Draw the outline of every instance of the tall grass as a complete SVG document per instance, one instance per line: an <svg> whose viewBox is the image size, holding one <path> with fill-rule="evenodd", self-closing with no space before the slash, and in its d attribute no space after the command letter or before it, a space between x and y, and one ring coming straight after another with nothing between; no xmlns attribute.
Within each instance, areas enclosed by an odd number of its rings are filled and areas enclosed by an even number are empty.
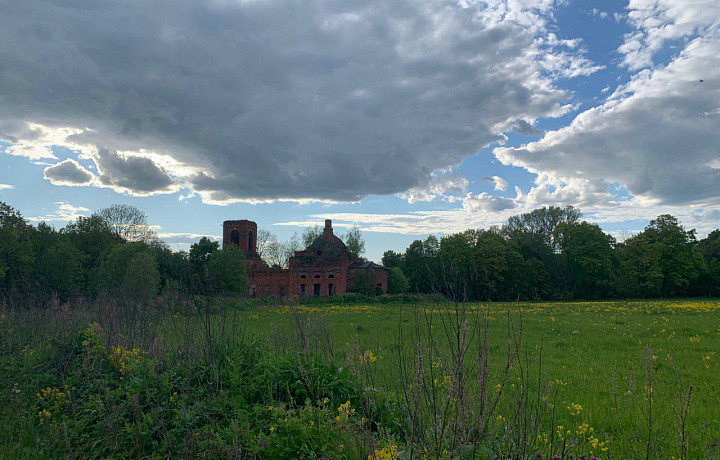
<svg viewBox="0 0 720 460"><path fill-rule="evenodd" d="M6 429L0 435L0 458L84 457L251 458L582 458L666 458L669 451L681 458L713 455L713 447L698 445L698 439L712 439L713 433L698 434L691 405L695 386L670 396L658 393L656 348L648 347L637 385L631 371L624 381L616 372L606 375L608 402L616 408L603 416L623 418L626 434L593 427L582 406L570 399L583 394L583 387L569 387L558 368L546 365L552 354L543 335L528 335L527 309L515 304L504 308L438 299L413 304L377 304L376 310L396 319L382 340L354 321L342 329L324 311L343 311L331 305L275 304L268 308L281 321L255 320L264 308L220 299L169 299L161 305L144 305L101 299L39 309L2 309L0 324L0 421ZM662 400L669 397L676 401L670 436ZM361 303L354 318L370 318L370 311ZM261 333L247 321L263 321Z"/></svg>

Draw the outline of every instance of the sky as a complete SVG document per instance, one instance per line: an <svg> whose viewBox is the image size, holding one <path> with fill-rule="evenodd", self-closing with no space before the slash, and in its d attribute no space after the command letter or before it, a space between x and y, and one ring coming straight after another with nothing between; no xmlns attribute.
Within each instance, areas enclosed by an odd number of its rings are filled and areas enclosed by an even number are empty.
<svg viewBox="0 0 720 460"><path fill-rule="evenodd" d="M576 206L586 219L621 239L642 230L653 217L670 212L701 237L720 226L720 3L716 0L460 0L368 0L361 2L326 0L172 0L105 2L90 0L0 0L0 197L34 223L45 221L59 229L69 221L117 203L134 205L145 211L160 237L176 250L185 250L202 236L220 238L223 220L248 218L283 240L330 217L338 234L358 225L366 240L366 257L378 261L387 248L402 252L413 239L502 224L508 217L544 206Z"/></svg>

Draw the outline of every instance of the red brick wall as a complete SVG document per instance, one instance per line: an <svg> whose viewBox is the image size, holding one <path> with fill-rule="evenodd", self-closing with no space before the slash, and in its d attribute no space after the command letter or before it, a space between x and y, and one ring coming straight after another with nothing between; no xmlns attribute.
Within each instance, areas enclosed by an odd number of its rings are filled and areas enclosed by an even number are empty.
<svg viewBox="0 0 720 460"><path fill-rule="evenodd" d="M268 270L259 270L248 272L249 288L249 292L252 296L253 292L256 297L274 296L277 297L287 296L292 294L289 290L289 284L290 271L286 269L272 269Z"/></svg>
<svg viewBox="0 0 720 460"><path fill-rule="evenodd" d="M364 273L369 273L373 281L373 285L380 284L383 293L387 293L389 270L385 268L350 268L348 272L348 288L351 288L357 281L359 276Z"/></svg>
<svg viewBox="0 0 720 460"><path fill-rule="evenodd" d="M238 231L239 247L246 255L251 255L257 253L257 224L254 222L246 220L232 220L223 222L223 247L232 243L232 231Z"/></svg>

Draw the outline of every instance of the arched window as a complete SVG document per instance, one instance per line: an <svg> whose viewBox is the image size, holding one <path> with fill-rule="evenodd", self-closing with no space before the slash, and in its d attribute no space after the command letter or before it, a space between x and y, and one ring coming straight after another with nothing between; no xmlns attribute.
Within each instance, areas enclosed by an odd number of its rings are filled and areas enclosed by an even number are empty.
<svg viewBox="0 0 720 460"><path fill-rule="evenodd" d="M300 275L300 279L306 279L307 278L306 275Z"/></svg>
<svg viewBox="0 0 720 460"><path fill-rule="evenodd" d="M252 231L249 231L248 236L248 247L247 251L250 252L254 252L254 236Z"/></svg>
<svg viewBox="0 0 720 460"><path fill-rule="evenodd" d="M330 274L326 277L329 279L333 279L335 278L333 274Z"/></svg>
<svg viewBox="0 0 720 460"><path fill-rule="evenodd" d="M316 279L320 279L321 277L321 276L316 274L315 276L314 274L314 278Z"/></svg>
<svg viewBox="0 0 720 460"><path fill-rule="evenodd" d="M231 244L236 245L234 246L239 246L239 241L240 237L239 236L239 232L235 229L233 229L231 233L230 239Z"/></svg>

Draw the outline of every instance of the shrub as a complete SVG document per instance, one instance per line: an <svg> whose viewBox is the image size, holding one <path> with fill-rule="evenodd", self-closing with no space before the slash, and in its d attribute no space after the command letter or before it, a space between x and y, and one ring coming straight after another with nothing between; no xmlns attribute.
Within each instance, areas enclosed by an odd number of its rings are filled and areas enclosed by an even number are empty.
<svg viewBox="0 0 720 460"><path fill-rule="evenodd" d="M409 288L409 284L407 279L399 267L394 267L390 269L388 277L388 294L404 294L408 292Z"/></svg>

